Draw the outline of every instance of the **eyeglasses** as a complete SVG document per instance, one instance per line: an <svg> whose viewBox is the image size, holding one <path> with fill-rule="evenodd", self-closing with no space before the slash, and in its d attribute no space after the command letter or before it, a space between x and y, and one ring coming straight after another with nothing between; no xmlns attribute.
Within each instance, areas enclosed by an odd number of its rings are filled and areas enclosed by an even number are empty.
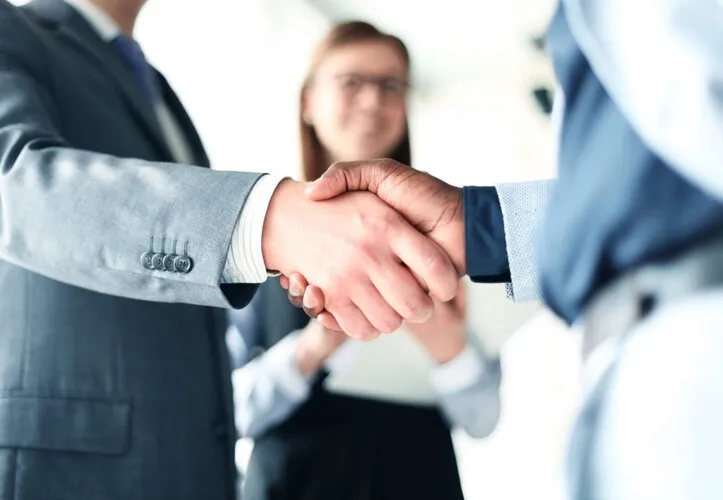
<svg viewBox="0 0 723 500"><path fill-rule="evenodd" d="M334 77L336 83L341 91L350 96L357 95L366 85L373 85L377 87L380 93L383 98L403 98L410 87L409 83L403 80L393 77L375 77L356 74L341 74Z"/></svg>

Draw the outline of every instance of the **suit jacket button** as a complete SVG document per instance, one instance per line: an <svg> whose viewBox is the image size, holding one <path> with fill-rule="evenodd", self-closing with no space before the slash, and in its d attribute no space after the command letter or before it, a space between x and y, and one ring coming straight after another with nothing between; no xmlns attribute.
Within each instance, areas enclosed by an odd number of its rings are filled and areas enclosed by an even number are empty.
<svg viewBox="0 0 723 500"><path fill-rule="evenodd" d="M153 269L158 270L164 270L164 264L163 266L165 255L164 253L155 253L152 258L152 263Z"/></svg>
<svg viewBox="0 0 723 500"><path fill-rule="evenodd" d="M178 255L173 254L169 254L164 257L162 265L163 269L168 272L176 272L176 270L174 266L174 261L177 256Z"/></svg>
<svg viewBox="0 0 723 500"><path fill-rule="evenodd" d="M147 251L141 255L141 263L144 268L148 270L152 270L154 269L152 260L153 260L154 253L153 252Z"/></svg>
<svg viewBox="0 0 723 500"><path fill-rule="evenodd" d="M177 256L174 260L174 267L177 272L184 274L186 274L190 272L193 266L193 262L191 258L187 256L183 255L181 256Z"/></svg>

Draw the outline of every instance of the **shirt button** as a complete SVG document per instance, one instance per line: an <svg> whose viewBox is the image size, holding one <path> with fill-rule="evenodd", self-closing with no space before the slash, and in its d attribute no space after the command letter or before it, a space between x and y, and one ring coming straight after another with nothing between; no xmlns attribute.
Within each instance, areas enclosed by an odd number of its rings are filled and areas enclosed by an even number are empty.
<svg viewBox="0 0 723 500"><path fill-rule="evenodd" d="M174 260L174 267L176 271L180 273L185 274L189 273L193 266L193 262L191 258L187 256L183 255L184 256L177 256Z"/></svg>

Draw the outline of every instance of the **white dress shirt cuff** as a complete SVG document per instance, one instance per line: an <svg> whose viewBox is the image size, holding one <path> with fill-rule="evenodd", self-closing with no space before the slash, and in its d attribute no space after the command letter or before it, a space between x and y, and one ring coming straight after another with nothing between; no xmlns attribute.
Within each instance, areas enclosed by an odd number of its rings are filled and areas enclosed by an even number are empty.
<svg viewBox="0 0 723 500"><path fill-rule="evenodd" d="M288 335L267 351L262 357L263 363L267 368L267 373L271 373L276 380L279 388L286 396L293 400L298 401L305 399L308 395L311 383L311 378L307 379L299 370L297 364L295 356L299 339L300 331L296 331Z"/></svg>
<svg viewBox="0 0 723 500"><path fill-rule="evenodd" d="M441 394L453 393L458 392L474 385L481 377L485 368L484 363L479 354L473 347L468 344L455 358L443 364L437 366L432 370L431 377L431 382L436 391Z"/></svg>
<svg viewBox="0 0 723 500"><path fill-rule="evenodd" d="M272 196L277 186L286 177L268 174L261 177L252 188L241 212L235 228L229 250L222 280L223 283L260 283L266 280L268 275L263 258L262 247L262 234L265 217Z"/></svg>

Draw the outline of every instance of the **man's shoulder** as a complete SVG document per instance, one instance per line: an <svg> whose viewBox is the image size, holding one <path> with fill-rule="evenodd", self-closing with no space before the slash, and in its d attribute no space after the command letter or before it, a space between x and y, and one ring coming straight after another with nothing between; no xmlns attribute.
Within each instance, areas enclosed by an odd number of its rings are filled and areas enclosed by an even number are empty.
<svg viewBox="0 0 723 500"><path fill-rule="evenodd" d="M0 0L0 26L5 30L19 31L31 29L34 26L40 27L43 23L43 19L36 14L34 10L26 6L18 6L11 3L7 0Z"/></svg>
<svg viewBox="0 0 723 500"><path fill-rule="evenodd" d="M47 21L40 17L29 8L16 6L8 2L8 0L0 0L0 50L6 52L11 51L15 53L37 54L40 44L41 35L48 32L47 27Z"/></svg>

